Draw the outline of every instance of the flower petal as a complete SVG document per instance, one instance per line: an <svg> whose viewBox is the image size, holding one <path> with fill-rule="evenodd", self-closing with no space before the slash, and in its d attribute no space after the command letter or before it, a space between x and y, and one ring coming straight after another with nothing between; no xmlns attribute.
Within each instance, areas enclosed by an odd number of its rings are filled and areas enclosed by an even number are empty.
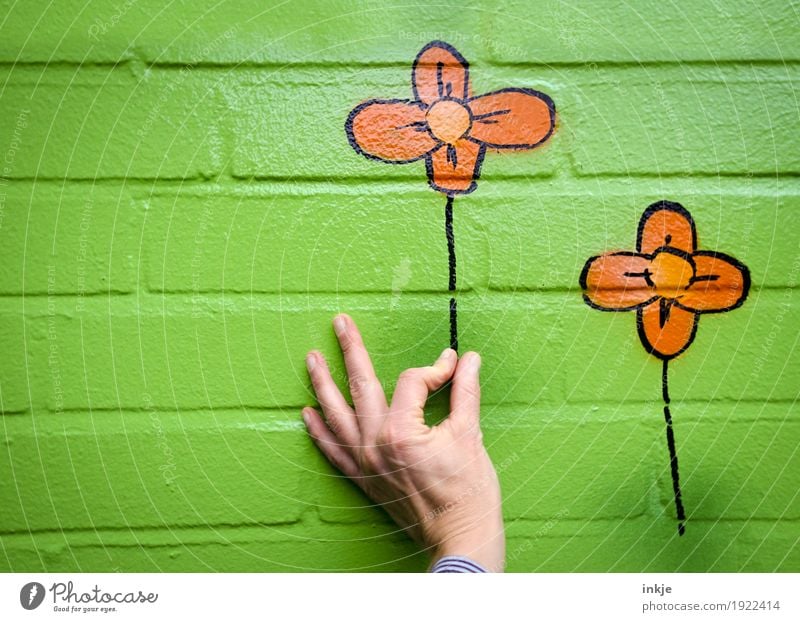
<svg viewBox="0 0 800 622"><path fill-rule="evenodd" d="M585 265L580 277L580 284L584 291L584 299L591 307L608 311L624 311L636 309L651 302L656 298L656 294L647 281L646 271L651 262L648 258L636 253L626 252L616 252L590 258Z"/></svg>
<svg viewBox="0 0 800 622"><path fill-rule="evenodd" d="M427 157L426 164L429 182L434 189L449 195L471 193L476 187L476 181L480 175L480 170L485 151L485 147L467 139L461 139L453 145L443 145Z"/></svg>
<svg viewBox="0 0 800 622"><path fill-rule="evenodd" d="M671 300L660 298L644 307L637 310L637 322L638 332L642 343L649 352L662 359L671 359L684 351L690 345L694 338L697 326L697 315L692 312L682 309Z"/></svg>
<svg viewBox="0 0 800 622"><path fill-rule="evenodd" d="M439 144L428 132L425 117L426 107L418 102L412 102L404 100L371 100L361 104L351 111L344 126L351 146L359 153L367 157L394 163L405 163L421 159Z"/></svg>
<svg viewBox="0 0 800 622"><path fill-rule="evenodd" d="M667 245L689 254L693 253L696 247L696 232L694 222L689 212L678 203L667 201L659 201L649 206L645 211L640 220L637 238L637 250L644 254L650 254Z"/></svg>
<svg viewBox="0 0 800 622"><path fill-rule="evenodd" d="M694 278L684 293L675 302L687 310L700 313L721 312L736 308L743 303L749 291L750 277L748 268L730 256L712 251L698 251L693 256L696 269Z"/></svg>
<svg viewBox="0 0 800 622"><path fill-rule="evenodd" d="M449 97L463 100L469 98L469 64L457 50L448 44L440 41L432 41L421 50L414 61L412 73L412 84L414 97L418 100L428 104L444 97Z"/></svg>
<svg viewBox="0 0 800 622"><path fill-rule="evenodd" d="M469 101L473 121L470 133L471 137L484 143L492 148L530 149L545 141L552 134L555 124L555 105L547 95L530 89L516 88L509 88L482 95Z"/></svg>

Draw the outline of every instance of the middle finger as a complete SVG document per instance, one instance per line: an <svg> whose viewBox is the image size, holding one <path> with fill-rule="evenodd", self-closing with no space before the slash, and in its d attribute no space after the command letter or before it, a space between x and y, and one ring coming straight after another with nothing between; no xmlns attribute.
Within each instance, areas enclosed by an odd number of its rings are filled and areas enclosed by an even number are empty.
<svg viewBox="0 0 800 622"><path fill-rule="evenodd" d="M354 403L358 424L362 434L362 440L368 444L373 441L388 410L385 396L381 385L375 374L371 361L358 328L350 317L344 314L339 314L334 320L334 328L343 352L348 374L351 393Z"/></svg>
<svg viewBox="0 0 800 622"><path fill-rule="evenodd" d="M308 354L306 361L313 387L330 429L342 443L351 447L359 447L361 442L355 414L346 401L332 377L326 361L320 353L313 351Z"/></svg>

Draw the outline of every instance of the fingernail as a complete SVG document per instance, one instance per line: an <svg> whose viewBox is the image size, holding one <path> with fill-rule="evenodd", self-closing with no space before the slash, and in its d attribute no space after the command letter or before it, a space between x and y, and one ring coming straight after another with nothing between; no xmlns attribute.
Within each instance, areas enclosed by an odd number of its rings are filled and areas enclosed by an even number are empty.
<svg viewBox="0 0 800 622"><path fill-rule="evenodd" d="M309 353L306 358L306 362L307 368L309 372L313 371L316 365L317 364L315 355L313 353Z"/></svg>
<svg viewBox="0 0 800 622"><path fill-rule="evenodd" d="M437 361L449 359L451 355L452 350L449 348L447 348L442 351L437 360Z"/></svg>
<svg viewBox="0 0 800 622"><path fill-rule="evenodd" d="M344 335L346 332L346 319L340 315L335 317L333 321L334 329L337 335L340 336Z"/></svg>
<svg viewBox="0 0 800 622"><path fill-rule="evenodd" d="M472 370L477 371L480 369L482 361L480 355L474 352L469 355L468 365Z"/></svg>
<svg viewBox="0 0 800 622"><path fill-rule="evenodd" d="M302 417L306 425L309 425L309 421L310 413L307 407L302 410Z"/></svg>

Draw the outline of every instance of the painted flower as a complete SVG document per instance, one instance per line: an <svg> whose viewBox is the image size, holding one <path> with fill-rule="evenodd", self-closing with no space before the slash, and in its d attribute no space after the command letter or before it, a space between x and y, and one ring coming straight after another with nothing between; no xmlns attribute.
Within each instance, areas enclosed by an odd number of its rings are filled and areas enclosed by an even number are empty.
<svg viewBox="0 0 800 622"><path fill-rule="evenodd" d="M450 196L472 192L480 175L481 166L487 148L520 150L534 148L548 139L555 128L555 105L548 95L526 88L508 88L472 97L468 63L458 51L444 42L434 41L424 47L414 61L412 72L413 100L375 99L364 102L352 110L346 122L346 131L351 147L364 156L394 164L407 163L424 159L429 183L434 189Z"/></svg>
<svg viewBox="0 0 800 622"><path fill-rule="evenodd" d="M635 252L613 252L590 258L585 265L579 279L586 303L594 308L606 311L636 311L638 332L645 349L663 360L668 360L684 352L694 339L700 314L725 312L739 307L748 295L750 276L747 267L728 255L718 252L698 250L695 225L691 215L678 203L662 201L649 206L640 220Z"/></svg>

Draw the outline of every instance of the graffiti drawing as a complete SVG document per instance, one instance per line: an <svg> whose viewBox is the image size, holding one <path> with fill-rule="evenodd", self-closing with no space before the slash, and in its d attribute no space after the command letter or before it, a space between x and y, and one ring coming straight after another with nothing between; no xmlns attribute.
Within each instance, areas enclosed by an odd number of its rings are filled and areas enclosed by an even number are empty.
<svg viewBox="0 0 800 622"><path fill-rule="evenodd" d="M592 257L586 262L579 279L585 302L591 307L604 311L635 311L638 334L645 349L662 361L662 392L667 440L679 534L684 535L686 515L682 500L668 385L668 362L687 349L694 340L701 314L728 312L742 305L749 291L750 279L748 268L732 257L719 252L698 250L695 224L690 213L678 203L661 201L651 205L645 210L639 224L635 251L612 252Z"/></svg>
<svg viewBox="0 0 800 622"><path fill-rule="evenodd" d="M421 50L414 61L412 71L412 99L371 99L355 107L348 116L345 127L349 142L356 152L368 158L394 164L402 164L424 160L430 187L446 196L445 229L448 250L450 305L450 346L458 350L455 240L453 232L453 202L456 195L475 191L486 150L522 150L535 148L551 136L555 127L555 105L547 95L528 88L507 88L476 96L472 94L469 64L455 48L444 42L432 41Z"/></svg>

